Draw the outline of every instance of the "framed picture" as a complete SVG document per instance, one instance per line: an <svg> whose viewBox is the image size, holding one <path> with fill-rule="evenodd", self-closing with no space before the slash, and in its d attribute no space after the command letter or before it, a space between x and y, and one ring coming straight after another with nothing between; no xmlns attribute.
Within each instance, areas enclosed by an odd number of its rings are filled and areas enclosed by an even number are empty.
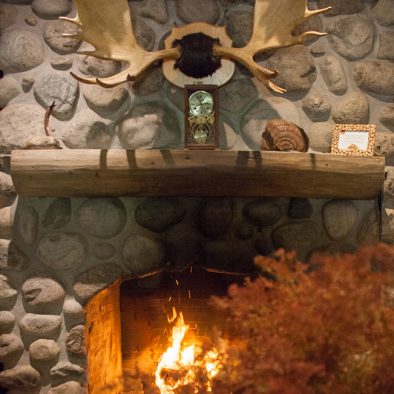
<svg viewBox="0 0 394 394"><path fill-rule="evenodd" d="M372 156L374 149L376 133L376 126L371 124L336 124L333 134L331 150L331 153L340 155L355 156Z"/></svg>

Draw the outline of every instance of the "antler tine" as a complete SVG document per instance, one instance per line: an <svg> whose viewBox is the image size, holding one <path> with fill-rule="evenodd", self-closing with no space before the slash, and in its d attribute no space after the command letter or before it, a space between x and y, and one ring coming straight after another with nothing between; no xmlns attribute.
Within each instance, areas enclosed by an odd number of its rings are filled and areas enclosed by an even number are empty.
<svg viewBox="0 0 394 394"><path fill-rule="evenodd" d="M67 21L77 25L81 27L82 25L81 21L79 19L78 14L75 18L71 18L65 17L60 16L59 19Z"/></svg>
<svg viewBox="0 0 394 394"><path fill-rule="evenodd" d="M327 33L320 32L314 31L308 31L303 33L299 36L300 42L303 42L307 37L312 36L319 36L319 37L327 35Z"/></svg>
<svg viewBox="0 0 394 394"><path fill-rule="evenodd" d="M325 8L316 10L309 10L307 7L305 13L305 18L309 18L316 15L327 12L328 11L333 7L330 6Z"/></svg>

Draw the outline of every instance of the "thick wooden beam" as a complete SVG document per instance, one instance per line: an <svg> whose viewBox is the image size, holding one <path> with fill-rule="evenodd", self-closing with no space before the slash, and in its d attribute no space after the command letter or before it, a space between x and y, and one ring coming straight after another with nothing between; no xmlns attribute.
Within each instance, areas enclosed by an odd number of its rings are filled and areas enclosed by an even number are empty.
<svg viewBox="0 0 394 394"><path fill-rule="evenodd" d="M327 154L237 151L140 150L135 151L117 150L19 150L12 152L11 163L11 174L18 194L24 196L64 196L79 197L112 196L221 196L244 197L269 196L324 198L372 199L376 197L381 189L384 177L384 157L350 157Z"/></svg>

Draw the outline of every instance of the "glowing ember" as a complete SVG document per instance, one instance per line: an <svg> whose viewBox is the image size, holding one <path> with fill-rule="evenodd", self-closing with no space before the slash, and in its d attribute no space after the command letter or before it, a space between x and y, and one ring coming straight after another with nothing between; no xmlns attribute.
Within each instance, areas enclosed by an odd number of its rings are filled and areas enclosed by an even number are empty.
<svg viewBox="0 0 394 394"><path fill-rule="evenodd" d="M175 390L185 386L194 387L194 393L199 393L199 386L203 385L205 392L212 392L211 381L218 373L220 368L219 363L218 354L214 348L206 353L197 345L186 346L182 345L183 340L189 328L185 323L181 311L172 330L171 344L161 357L159 361L155 376L156 378L156 384L159 389L161 394L174 394ZM174 307L173 309L173 318L168 321L173 321L178 316Z"/></svg>

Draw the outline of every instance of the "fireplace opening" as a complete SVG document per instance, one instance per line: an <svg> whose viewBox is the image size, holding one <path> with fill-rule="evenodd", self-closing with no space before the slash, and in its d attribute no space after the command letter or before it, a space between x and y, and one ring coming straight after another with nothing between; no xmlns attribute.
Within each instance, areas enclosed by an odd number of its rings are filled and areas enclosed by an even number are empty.
<svg viewBox="0 0 394 394"><path fill-rule="evenodd" d="M195 385L201 385L201 392L210 392L210 382L218 371L220 363L218 356L232 336L222 315L210 305L210 296L226 294L229 285L233 283L242 283L245 276L213 272L209 272L202 268L193 266L182 272L162 272L141 278L119 281L93 297L87 306L86 335L88 383L89 394L103 393L114 394L149 394L194 393Z"/></svg>

